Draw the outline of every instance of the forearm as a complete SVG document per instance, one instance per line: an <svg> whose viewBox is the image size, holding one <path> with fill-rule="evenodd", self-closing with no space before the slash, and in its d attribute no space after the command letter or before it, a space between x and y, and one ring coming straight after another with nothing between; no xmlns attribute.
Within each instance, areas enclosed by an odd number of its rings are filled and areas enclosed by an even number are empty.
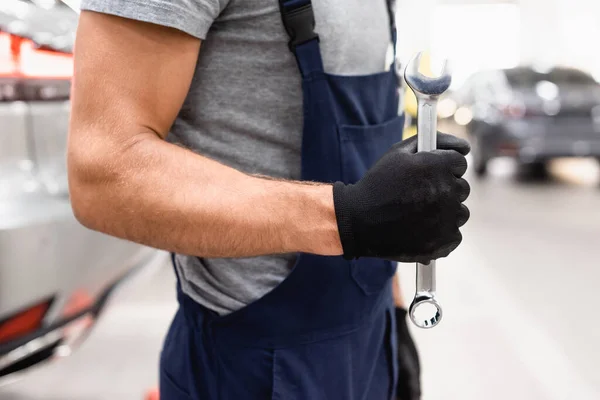
<svg viewBox="0 0 600 400"><path fill-rule="evenodd" d="M78 219L89 228L150 246L176 252L205 257L243 257L300 251L326 255L336 255L342 252L336 223L331 186L265 179L245 174L183 148L168 143L152 134L138 136L136 142L125 149L97 149L93 154L71 154L69 158L70 182L73 206ZM110 161L102 160L102 154L111 157Z"/></svg>

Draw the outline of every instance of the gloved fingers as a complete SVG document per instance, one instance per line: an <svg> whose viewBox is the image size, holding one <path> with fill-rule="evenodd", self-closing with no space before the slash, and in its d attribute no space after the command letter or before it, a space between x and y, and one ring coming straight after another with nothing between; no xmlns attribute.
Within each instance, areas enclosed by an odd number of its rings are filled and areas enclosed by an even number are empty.
<svg viewBox="0 0 600 400"><path fill-rule="evenodd" d="M418 263L425 265L427 265L431 263L434 259L432 256L427 256L429 257L415 257L415 261Z"/></svg>
<svg viewBox="0 0 600 400"><path fill-rule="evenodd" d="M470 184L464 179L462 178L458 178L457 181L458 190L459 198L458 198L461 203L465 201L466 201L470 194L471 190Z"/></svg>
<svg viewBox="0 0 600 400"><path fill-rule="evenodd" d="M470 144L465 140L457 137L453 135L437 132L437 144L436 148L442 150L454 150L464 156L470 152ZM397 148L404 153L415 154L418 150L418 134L395 144Z"/></svg>
<svg viewBox="0 0 600 400"><path fill-rule="evenodd" d="M449 248L449 252L448 254L452 253L462 242L463 240L463 236L461 232L457 229L455 235L455 239Z"/></svg>
<svg viewBox="0 0 600 400"><path fill-rule="evenodd" d="M417 152L418 138L416 135L396 143L394 147L395 147L403 153L412 154L416 153Z"/></svg>
<svg viewBox="0 0 600 400"><path fill-rule="evenodd" d="M431 152L441 156L444 161L444 163L449 169L452 174L458 178L462 177L465 173L467 169L467 162L465 157L458 152L454 150L448 150L438 149Z"/></svg>
<svg viewBox="0 0 600 400"><path fill-rule="evenodd" d="M438 132L437 141L437 149L446 150L454 150L459 153L465 156L470 152L470 144L465 140L457 137L453 135L444 133Z"/></svg>
<svg viewBox="0 0 600 400"><path fill-rule="evenodd" d="M457 226L460 227L464 226L469 219L470 217L470 212L468 208L468 207L463 204L461 204L458 214L457 221Z"/></svg>
<svg viewBox="0 0 600 400"><path fill-rule="evenodd" d="M462 243L463 237L461 232L460 232L457 228L455 232L452 236L452 240L445 246L437 252L435 259L444 258L448 256L450 254Z"/></svg>

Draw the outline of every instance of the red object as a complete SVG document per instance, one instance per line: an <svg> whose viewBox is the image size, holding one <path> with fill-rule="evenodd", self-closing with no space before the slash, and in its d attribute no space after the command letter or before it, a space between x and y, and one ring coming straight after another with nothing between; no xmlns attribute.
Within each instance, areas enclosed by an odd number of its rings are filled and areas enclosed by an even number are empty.
<svg viewBox="0 0 600 400"><path fill-rule="evenodd" d="M76 315L78 313L88 309L93 305L94 301L92 297L84 290L76 290L71 296L69 300L66 304L63 310L63 316L66 318Z"/></svg>
<svg viewBox="0 0 600 400"><path fill-rule="evenodd" d="M4 33L0 33L0 78L4 76L13 77L41 78L48 79L70 79L73 74L73 56L69 54L37 49L32 41L15 35Z"/></svg>
<svg viewBox="0 0 600 400"><path fill-rule="evenodd" d="M158 388L154 388L150 390L146 393L145 400L159 400L160 398L159 394L159 390Z"/></svg>
<svg viewBox="0 0 600 400"><path fill-rule="evenodd" d="M0 343L6 342L26 335L35 331L41 327L43 319L50 305L50 301L48 301L36 305L10 318L4 322L0 323Z"/></svg>

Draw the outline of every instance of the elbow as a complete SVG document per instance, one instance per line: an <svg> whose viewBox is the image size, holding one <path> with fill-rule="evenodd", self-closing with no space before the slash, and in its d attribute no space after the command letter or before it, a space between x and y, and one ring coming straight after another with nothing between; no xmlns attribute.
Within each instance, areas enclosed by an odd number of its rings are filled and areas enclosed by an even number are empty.
<svg viewBox="0 0 600 400"><path fill-rule="evenodd" d="M67 162L69 191L72 209L75 217L82 225L90 229L113 235L116 222L122 218L128 203L127 199L134 195L136 189L131 187L130 183L139 169L140 162L140 154L136 150L142 144L146 143L146 135L137 135L129 141L124 143L106 139L107 135L93 132L85 134L70 131L67 153Z"/></svg>
<svg viewBox="0 0 600 400"><path fill-rule="evenodd" d="M110 175L109 161L100 155L91 153L88 149L83 149L69 148L67 159L69 191L71 205L73 213L78 222L87 228L94 230L101 230L101 222L106 214L107 200L107 194L110 193L112 185Z"/></svg>
<svg viewBox="0 0 600 400"><path fill-rule="evenodd" d="M88 229L99 230L97 215L97 208L94 199L93 188L87 187L72 183L71 177L70 179L69 186L71 206L74 216L79 223Z"/></svg>

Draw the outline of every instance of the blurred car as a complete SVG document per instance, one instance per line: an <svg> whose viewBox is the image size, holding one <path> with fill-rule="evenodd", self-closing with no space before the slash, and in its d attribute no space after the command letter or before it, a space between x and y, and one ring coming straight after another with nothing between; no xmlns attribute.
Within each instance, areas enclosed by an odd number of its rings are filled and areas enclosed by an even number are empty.
<svg viewBox="0 0 600 400"><path fill-rule="evenodd" d="M73 63L71 54L77 15L67 7L55 1L0 0L0 385L16 374L45 361L69 354L72 348L84 338L96 321L116 287L136 272L148 267L160 265L166 261L167 254L85 229L74 218L69 201L65 158L69 108L69 94Z"/></svg>
<svg viewBox="0 0 600 400"><path fill-rule="evenodd" d="M503 156L512 157L538 171L544 171L547 160L559 157L591 157L600 158L600 86L593 77L579 70L559 67L543 70L526 67L477 72L452 96L457 105L453 120L465 127L473 148L474 171L480 176L486 174L488 162L494 157Z"/></svg>

